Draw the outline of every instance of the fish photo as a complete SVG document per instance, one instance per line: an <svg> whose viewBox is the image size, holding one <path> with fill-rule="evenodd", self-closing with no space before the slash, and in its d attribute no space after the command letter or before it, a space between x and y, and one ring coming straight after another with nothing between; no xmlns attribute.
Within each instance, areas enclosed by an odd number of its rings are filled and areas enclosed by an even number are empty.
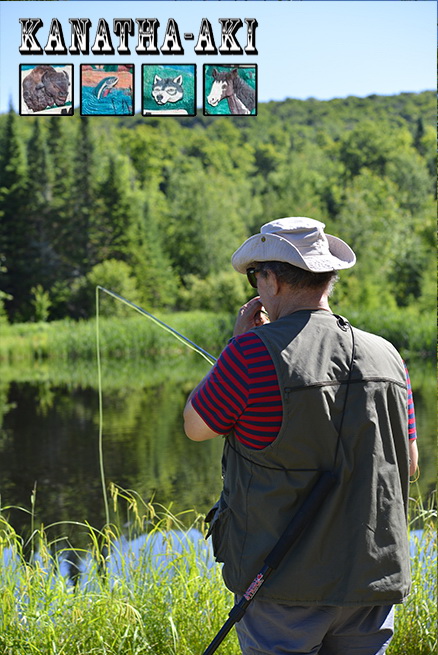
<svg viewBox="0 0 438 655"><path fill-rule="evenodd" d="M81 115L134 115L134 66L130 64L108 64L110 65L82 64L80 70Z"/></svg>

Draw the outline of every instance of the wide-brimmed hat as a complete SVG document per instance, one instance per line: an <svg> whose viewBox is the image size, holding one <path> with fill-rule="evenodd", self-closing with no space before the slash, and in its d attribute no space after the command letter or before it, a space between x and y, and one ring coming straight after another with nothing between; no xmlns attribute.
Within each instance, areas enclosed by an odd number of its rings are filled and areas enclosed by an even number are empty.
<svg viewBox="0 0 438 655"><path fill-rule="evenodd" d="M269 222L262 226L259 234L250 237L232 254L232 265L239 272L245 274L247 269L253 262L276 261L286 262L300 268L317 273L342 270L354 266L356 259L354 252L345 242L338 238L324 233L325 224L317 220L305 217L288 217Z"/></svg>

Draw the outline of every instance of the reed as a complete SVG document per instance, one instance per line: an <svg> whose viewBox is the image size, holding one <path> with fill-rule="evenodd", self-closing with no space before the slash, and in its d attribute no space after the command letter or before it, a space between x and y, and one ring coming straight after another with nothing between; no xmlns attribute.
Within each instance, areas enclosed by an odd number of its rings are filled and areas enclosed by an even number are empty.
<svg viewBox="0 0 438 655"><path fill-rule="evenodd" d="M367 309L342 307L339 311L348 318L353 325L364 330L381 336L391 342L406 358L413 355L425 357L434 357L435 353L436 329L433 313L421 313L412 308L371 309Z"/></svg>
<svg viewBox="0 0 438 655"><path fill-rule="evenodd" d="M174 516L172 511L143 501L138 495L111 485L112 523L99 530L84 524L76 524L77 529L87 531L89 546L78 553L59 539L50 542L51 526L36 528L26 543L5 519L8 509L4 507L0 519L0 652L4 655L127 655L200 655L224 622L233 604L232 596L225 590L220 573L202 537L200 520L194 511ZM436 648L436 540L435 536L436 512L423 510L415 518L423 527L421 546L413 558L413 591L407 603L397 608L395 637L388 651L388 655L432 655ZM220 647L220 655L238 655L239 651L234 630ZM65 574L67 562L75 563L79 558L82 562L81 577Z"/></svg>
<svg viewBox="0 0 438 655"><path fill-rule="evenodd" d="M424 506L420 495L411 500L410 522L411 536L411 556L412 590L405 604L396 606L395 621L395 634L388 651L388 655L434 655L437 651L438 646L437 631L438 620L437 611L437 520L436 499L434 493L428 502L428 507Z"/></svg>
<svg viewBox="0 0 438 655"><path fill-rule="evenodd" d="M4 325L0 326L0 363L12 363L51 359L61 360L94 359L96 352L96 331L95 320L76 322L64 320L50 323ZM102 353L105 357L118 360L141 357L156 358L166 355L171 356L186 352L187 347L146 318L134 315L129 318L100 318L100 341ZM232 333L233 319L228 316L219 317L207 312L194 311L185 313L157 316L162 320L214 355L218 355Z"/></svg>
<svg viewBox="0 0 438 655"><path fill-rule="evenodd" d="M142 503L136 496L112 487L114 519L121 513L126 517L120 506L128 506L128 534L123 535L116 523L97 531L90 526L77 524L78 529L88 530L90 547L79 553L84 565L81 577L76 582L62 575L63 565L74 551L68 548L58 549L59 537L54 543L49 540L51 526L36 530L30 539L34 545L30 555L25 556L27 546L3 517L0 524L0 563L1 573L0 614L0 652L5 655L53 655L90 655L94 654L111 655L193 655L202 652L218 629L223 618L232 605L232 597L223 587L219 569L212 565L211 557L200 532L195 532L198 521L195 515L192 526L187 529L187 517L175 516L169 510ZM222 651L226 655L239 653L234 635ZM147 530L147 539L140 548L136 547L139 531ZM186 537L190 532L199 535L199 541Z"/></svg>
<svg viewBox="0 0 438 655"><path fill-rule="evenodd" d="M76 322L66 319L47 323L34 323L7 325L0 325L0 364L48 360L65 361L83 359L94 360L96 351L96 329L94 320ZM131 318L100 317L100 340L103 356L117 360L142 357L155 358L182 354L188 348L161 328L143 316L138 316L134 310ZM414 314L411 310L370 311L342 308L344 313L355 326L380 335L392 342L406 357L413 355L429 358L434 356L435 322L431 316L424 314ZM231 336L235 316L204 311L192 311L167 314L157 313L157 317L217 357Z"/></svg>

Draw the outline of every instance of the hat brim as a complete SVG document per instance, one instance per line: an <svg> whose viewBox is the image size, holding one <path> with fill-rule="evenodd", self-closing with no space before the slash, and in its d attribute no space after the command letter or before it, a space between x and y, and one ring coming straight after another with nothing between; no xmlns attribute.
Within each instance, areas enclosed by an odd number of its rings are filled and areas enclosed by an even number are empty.
<svg viewBox="0 0 438 655"><path fill-rule="evenodd" d="M319 273L347 269L353 267L356 261L356 257L350 246L337 237L326 234L329 245L329 252L325 254L318 254L302 256L299 250L289 241L280 235L271 233L264 233L255 235L246 240L232 255L231 262L236 271L245 274L247 269L253 262L276 261L285 262L305 270Z"/></svg>

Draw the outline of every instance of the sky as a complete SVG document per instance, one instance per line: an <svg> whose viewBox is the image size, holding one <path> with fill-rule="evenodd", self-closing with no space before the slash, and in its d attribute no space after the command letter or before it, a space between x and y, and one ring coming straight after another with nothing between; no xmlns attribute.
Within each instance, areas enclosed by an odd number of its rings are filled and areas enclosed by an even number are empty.
<svg viewBox="0 0 438 655"><path fill-rule="evenodd" d="M203 64L258 64L258 102L291 98L306 99L310 97L322 100L352 96L365 97L372 94L392 95L402 92L419 92L436 88L436 3L423 0L415 2L399 0L307 0L303 2L258 2L251 1L215 2L160 1L89 1L71 0L56 2L26 1L0 1L0 112L7 111L10 99L18 111L19 64L74 63L76 87L80 63L134 63L138 72L142 63L196 64L201 72ZM62 26L67 48L70 44L70 25L67 18L89 17L92 24L90 32L92 46L99 18L105 18L111 27L114 18L157 18L160 22L157 45L161 44L169 17L176 21L181 37L187 32L195 33L195 41L183 41L184 55L137 56L135 52L137 41L137 23L134 36L128 40L132 55L98 57L92 54L86 56L20 55L21 29L19 18L42 18L43 25L36 35L44 49L52 17L57 18ZM236 34L241 46L245 48L247 36L245 18L257 18L256 41L257 55L220 55L205 57L197 55L194 50L202 18L210 20L217 48L221 43L219 18L242 18L243 26ZM136 99L140 98L140 72L136 76ZM198 99L202 97L201 82L202 74L198 71ZM114 48L118 46L118 38L111 32ZM75 88L75 106L80 95Z"/></svg>

